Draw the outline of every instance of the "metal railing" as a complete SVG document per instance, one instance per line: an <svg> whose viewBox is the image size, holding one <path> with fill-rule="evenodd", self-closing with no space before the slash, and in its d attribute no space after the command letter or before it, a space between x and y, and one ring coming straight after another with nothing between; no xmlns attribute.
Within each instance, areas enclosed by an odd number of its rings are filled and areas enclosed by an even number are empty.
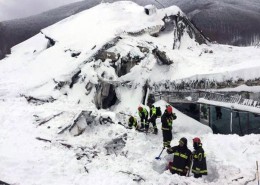
<svg viewBox="0 0 260 185"><path fill-rule="evenodd" d="M201 98L212 101L236 104L248 106L258 108L260 109L260 102L256 100L244 98L240 95L239 94L231 95L227 93L218 93L214 92L202 91L187 90L185 91L155 91L152 93L157 101L158 100L163 99L168 102L175 103L181 103L179 102L188 103L197 103L199 100Z"/></svg>

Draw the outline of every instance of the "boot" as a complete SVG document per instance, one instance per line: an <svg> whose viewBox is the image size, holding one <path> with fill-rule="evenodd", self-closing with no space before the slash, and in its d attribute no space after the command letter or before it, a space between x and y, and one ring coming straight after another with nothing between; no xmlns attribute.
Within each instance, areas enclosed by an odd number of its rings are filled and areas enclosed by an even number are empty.
<svg viewBox="0 0 260 185"><path fill-rule="evenodd" d="M154 130L153 134L157 135L158 133L158 129L156 128L154 128Z"/></svg>
<svg viewBox="0 0 260 185"><path fill-rule="evenodd" d="M144 128L145 133L147 133L149 129L149 128L146 124L145 126L145 130Z"/></svg>
<svg viewBox="0 0 260 185"><path fill-rule="evenodd" d="M142 122L141 125L140 130L143 130L144 128L144 124Z"/></svg>
<svg viewBox="0 0 260 185"><path fill-rule="evenodd" d="M145 132L148 133L149 128L149 124L145 124Z"/></svg>

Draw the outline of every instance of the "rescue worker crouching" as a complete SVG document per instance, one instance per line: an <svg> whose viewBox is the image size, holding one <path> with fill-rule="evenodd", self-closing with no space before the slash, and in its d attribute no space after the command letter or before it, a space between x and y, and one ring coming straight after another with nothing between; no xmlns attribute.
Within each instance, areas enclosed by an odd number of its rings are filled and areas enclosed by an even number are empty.
<svg viewBox="0 0 260 185"><path fill-rule="evenodd" d="M131 116L130 117L128 122L128 126L130 130L131 129L134 127L136 129L138 129L137 119L135 117Z"/></svg>
<svg viewBox="0 0 260 185"><path fill-rule="evenodd" d="M183 137L179 141L179 145L167 149L167 153L170 154L174 154L173 161L169 167L169 169L172 174L177 174L182 176L186 176L189 171L190 166L191 162L191 157L192 153L191 152L187 147L187 139Z"/></svg>
<svg viewBox="0 0 260 185"><path fill-rule="evenodd" d="M192 173L193 173L195 178L199 178L203 176L201 175L207 175L206 155L205 155L200 138L197 137L193 139L193 146L195 150L193 153L193 162Z"/></svg>

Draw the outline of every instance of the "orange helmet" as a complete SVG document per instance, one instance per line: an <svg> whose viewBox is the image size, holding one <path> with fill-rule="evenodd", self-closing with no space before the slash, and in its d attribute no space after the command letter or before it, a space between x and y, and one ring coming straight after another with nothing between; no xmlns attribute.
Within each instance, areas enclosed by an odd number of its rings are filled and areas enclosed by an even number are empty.
<svg viewBox="0 0 260 185"><path fill-rule="evenodd" d="M201 142L200 138L196 137L193 139L193 143L201 143Z"/></svg>

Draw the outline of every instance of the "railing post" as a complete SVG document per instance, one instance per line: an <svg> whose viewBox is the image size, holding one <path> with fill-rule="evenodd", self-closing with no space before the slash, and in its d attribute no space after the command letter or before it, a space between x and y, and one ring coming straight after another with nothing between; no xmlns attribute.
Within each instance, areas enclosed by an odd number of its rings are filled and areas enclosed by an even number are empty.
<svg viewBox="0 0 260 185"><path fill-rule="evenodd" d="M211 126L211 105L208 105L208 114L209 118L208 116L209 127L213 128Z"/></svg>
<svg viewBox="0 0 260 185"><path fill-rule="evenodd" d="M233 130L232 132L232 128L233 124L232 126L233 122L232 124L233 119L232 121L233 115L233 107L231 105L231 111L230 124L230 131L232 135Z"/></svg>
<svg viewBox="0 0 260 185"><path fill-rule="evenodd" d="M250 127L249 116L249 111L247 114L247 134L249 134Z"/></svg>

